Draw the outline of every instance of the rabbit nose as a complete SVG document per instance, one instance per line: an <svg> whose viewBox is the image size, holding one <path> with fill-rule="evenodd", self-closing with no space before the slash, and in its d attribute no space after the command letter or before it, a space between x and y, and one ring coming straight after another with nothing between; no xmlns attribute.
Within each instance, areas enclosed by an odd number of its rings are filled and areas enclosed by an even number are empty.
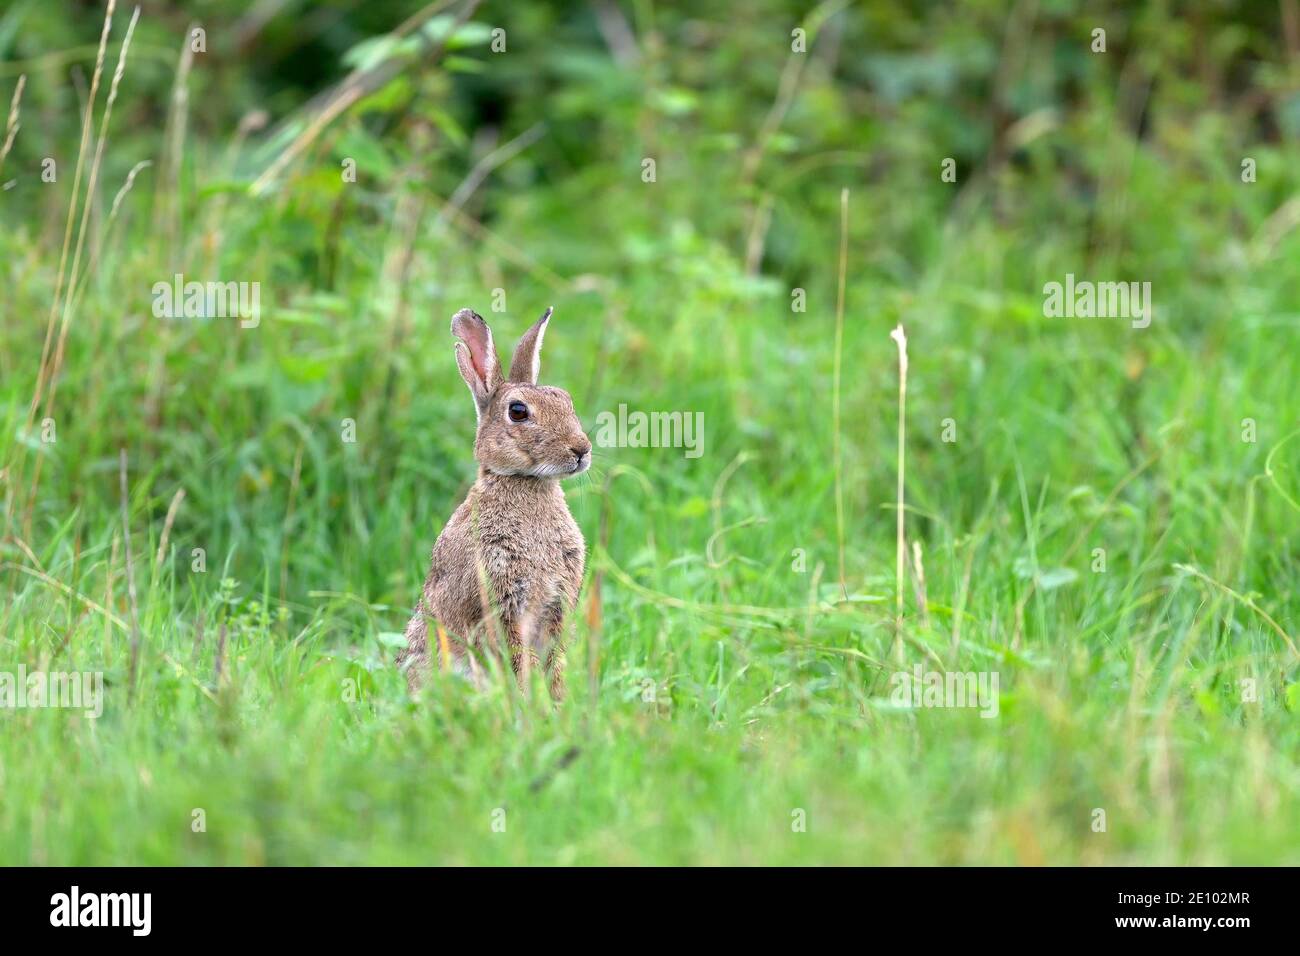
<svg viewBox="0 0 1300 956"><path fill-rule="evenodd" d="M590 443L585 443L582 445L571 446L570 450L576 457L581 458L592 450Z"/></svg>

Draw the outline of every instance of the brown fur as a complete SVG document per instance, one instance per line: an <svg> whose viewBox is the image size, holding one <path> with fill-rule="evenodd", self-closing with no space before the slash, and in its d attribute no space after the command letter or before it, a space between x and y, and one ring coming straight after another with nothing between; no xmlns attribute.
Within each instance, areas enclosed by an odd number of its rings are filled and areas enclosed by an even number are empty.
<svg viewBox="0 0 1300 956"><path fill-rule="evenodd" d="M537 385L538 357L551 310L532 326L516 348L508 377L503 376L489 328L482 318L466 308L453 316L457 364L475 400L479 418L474 454L480 464L478 479L442 531L433 549L430 572L406 632L408 647L397 656L413 693L421 686L437 658L440 666L454 669L479 683L485 675L483 653L494 653L504 637L515 674L522 679L528 667L546 665L552 696L558 701L564 694L563 621L578 599L585 566L585 541L568 509L558 479L583 472L590 464L591 446L575 414L571 398L561 389ZM529 409L526 422L511 422L508 409L518 401ZM447 637L445 660L435 627L440 624Z"/></svg>

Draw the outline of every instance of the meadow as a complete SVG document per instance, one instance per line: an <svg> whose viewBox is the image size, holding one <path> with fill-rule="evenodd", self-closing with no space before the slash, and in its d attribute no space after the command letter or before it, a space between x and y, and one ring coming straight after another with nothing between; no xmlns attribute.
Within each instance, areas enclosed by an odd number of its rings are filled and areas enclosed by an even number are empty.
<svg viewBox="0 0 1300 956"><path fill-rule="evenodd" d="M237 3L118 5L102 42L103 4L15 2L0 19L0 251L0 672L102 673L102 715L56 707L0 707L0 864L366 864L1300 864L1300 24L1293 4L1183 5L748 3L708 10L649 3L287 4L260 20ZM570 623L569 700L553 708L541 684L477 689L447 675L412 700L394 661L438 532L474 479L474 410L453 358L450 315L471 306L490 322L503 352L550 305L541 381L566 388L594 440L600 415L679 413L701 423L698 449L597 442L593 469L564 488L589 545L587 583ZM1046 284L1149 282L1150 324L1046 308ZM258 312L207 318L155 306L175 278L259 284ZM896 693L916 671L997 678L995 707L939 706ZM907 339L906 403L900 430L899 327Z"/></svg>

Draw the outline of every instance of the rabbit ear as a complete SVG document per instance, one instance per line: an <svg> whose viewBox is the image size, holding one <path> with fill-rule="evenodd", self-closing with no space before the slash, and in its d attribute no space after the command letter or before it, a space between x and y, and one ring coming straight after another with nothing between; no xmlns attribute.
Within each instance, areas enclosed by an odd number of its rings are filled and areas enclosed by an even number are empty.
<svg viewBox="0 0 1300 956"><path fill-rule="evenodd" d="M511 364L509 381L520 382L536 385L540 369L540 353L546 328L554 308L549 306L539 320L523 335L514 352Z"/></svg>
<svg viewBox="0 0 1300 956"><path fill-rule="evenodd" d="M479 406L485 405L491 393L501 378L499 361L494 345L491 330L481 316L468 309L462 309L453 316L451 323L451 332L461 340L455 345L457 364L462 376Z"/></svg>

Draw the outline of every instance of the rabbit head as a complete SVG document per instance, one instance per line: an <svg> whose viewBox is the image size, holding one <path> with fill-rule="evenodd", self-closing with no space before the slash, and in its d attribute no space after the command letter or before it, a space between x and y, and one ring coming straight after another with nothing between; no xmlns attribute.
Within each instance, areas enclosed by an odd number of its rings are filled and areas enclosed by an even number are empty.
<svg viewBox="0 0 1300 956"><path fill-rule="evenodd" d="M503 374L490 329L482 317L469 309L462 309L452 317L451 332L459 339L455 347L457 366L474 399L478 422L474 456L486 470L501 475L518 475L546 478L568 477L585 471L591 464L591 445L576 415L571 397L562 389L536 384L540 367L540 349L552 311L549 307L540 319L524 334L514 352L508 376Z"/></svg>

